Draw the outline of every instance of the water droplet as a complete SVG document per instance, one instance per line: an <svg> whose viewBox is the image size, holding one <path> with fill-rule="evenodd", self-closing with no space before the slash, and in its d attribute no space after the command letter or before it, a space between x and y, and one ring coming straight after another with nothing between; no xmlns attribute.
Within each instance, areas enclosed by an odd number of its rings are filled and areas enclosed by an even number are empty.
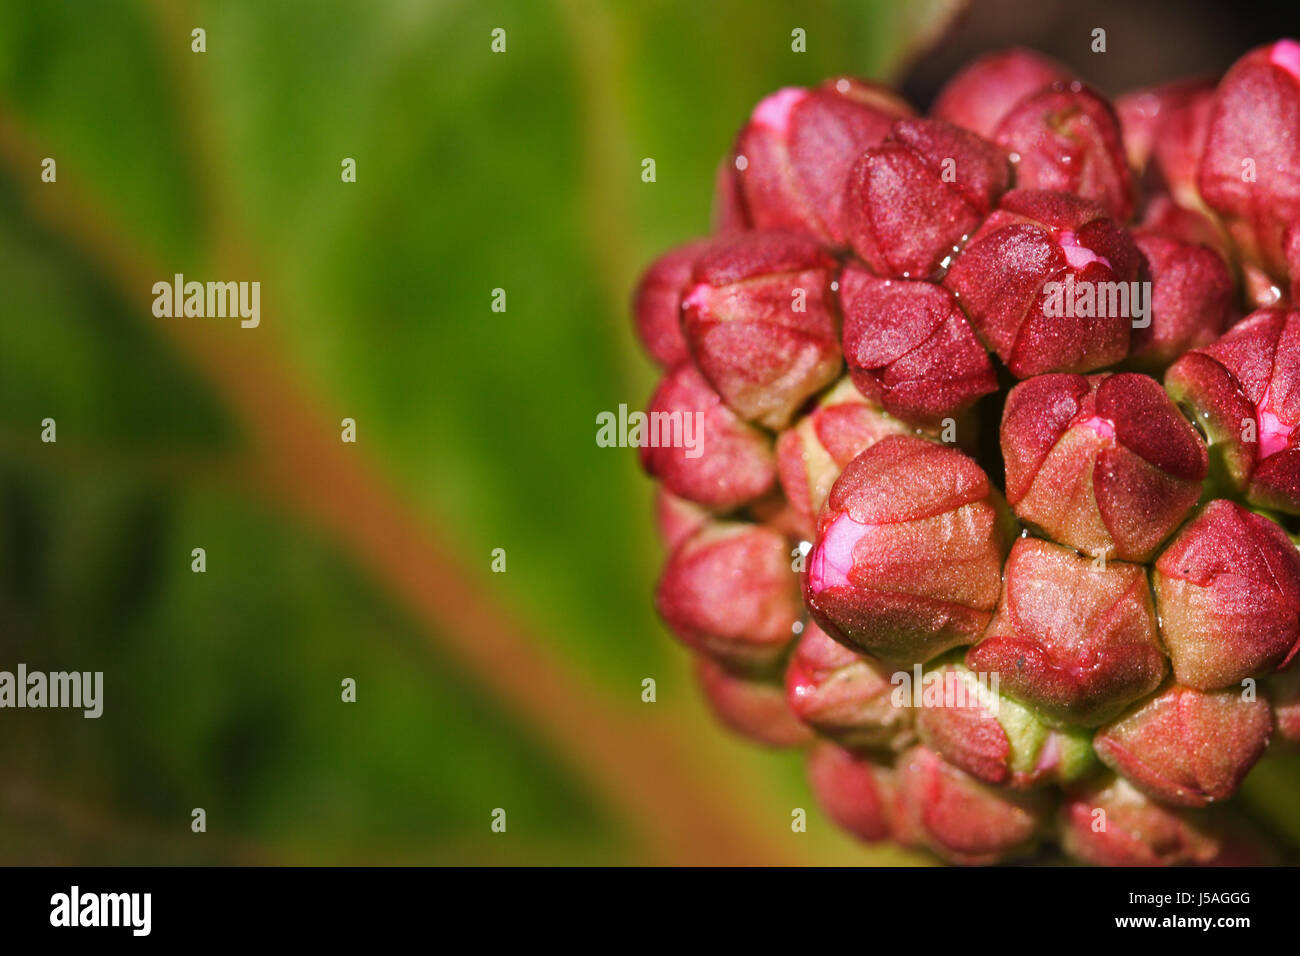
<svg viewBox="0 0 1300 956"><path fill-rule="evenodd" d="M846 78L840 78L835 85L838 92L842 94L847 94L852 86Z"/></svg>
<svg viewBox="0 0 1300 956"><path fill-rule="evenodd" d="M738 155L735 159L734 164L736 169L743 172L747 169L748 163L747 157L743 155Z"/></svg>

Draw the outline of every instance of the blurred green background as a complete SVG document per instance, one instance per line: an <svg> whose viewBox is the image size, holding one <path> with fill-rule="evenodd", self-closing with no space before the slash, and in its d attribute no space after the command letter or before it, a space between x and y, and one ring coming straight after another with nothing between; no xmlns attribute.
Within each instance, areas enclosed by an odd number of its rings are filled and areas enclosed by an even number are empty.
<svg viewBox="0 0 1300 956"><path fill-rule="evenodd" d="M898 850L860 848L813 808L798 755L764 752L729 736L703 711L685 657L655 618L650 597L661 554L650 525L650 489L631 452L594 445L596 412L643 404L655 378L631 338L625 300L639 270L658 250L707 230L714 167L752 104L771 89L845 72L888 78L945 29L956 5L945 0L837 3L344 0L0 1L0 668L105 671L104 717L89 721L72 711L0 711L0 861L8 863L919 863ZM150 286L179 272L190 278L262 282L262 326L246 331L234 319L154 319ZM1032 41L999 4L975 6L910 81L922 96L979 46ZM1039 43L1086 72L1088 30L1038 18ZM809 809L809 833L791 833L793 807ZM57 160L57 183L40 182L42 158ZM42 419L56 419L58 443L41 443ZM343 417L356 419L356 444L339 440ZM643 678L657 680L658 702L641 703ZM341 680L357 680L357 703L340 701ZM1217 31L1224 65L1239 35ZM190 832L194 807L207 811L207 833ZM793 28L807 31L807 53L791 53ZM194 547L206 549L207 573L190 571ZM490 573L494 548L506 549L507 572ZM343 158L356 159L357 182L340 181ZM206 53L190 52L193 28L206 30ZM492 29L506 30L507 52L490 51ZM657 182L641 182L644 157L656 160ZM494 809L506 810L506 833L491 832ZM490 310L495 288L506 290L506 312Z"/></svg>

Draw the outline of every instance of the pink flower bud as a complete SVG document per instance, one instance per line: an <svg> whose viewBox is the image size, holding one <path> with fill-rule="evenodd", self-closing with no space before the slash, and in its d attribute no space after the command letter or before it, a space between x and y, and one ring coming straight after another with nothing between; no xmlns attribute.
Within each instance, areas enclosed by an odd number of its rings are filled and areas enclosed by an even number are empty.
<svg viewBox="0 0 1300 956"><path fill-rule="evenodd" d="M1164 638L1178 683L1201 690L1231 687L1246 678L1286 666L1300 645L1300 554L1279 525L1224 499L1210 502L1177 536L1156 561L1153 580Z"/></svg>
<svg viewBox="0 0 1300 956"><path fill-rule="evenodd" d="M632 310L637 332L645 349L656 362L665 367L675 366L689 357L680 322L682 297L689 286L695 261L711 245L708 239L686 243L664 253L645 271L634 292Z"/></svg>
<svg viewBox="0 0 1300 956"><path fill-rule="evenodd" d="M1171 366L1164 381L1174 399L1189 408L1206 431L1213 451L1221 457L1232 490L1243 493L1251 504L1300 515L1300 311L1286 312L1275 309L1257 311L1243 319L1213 344L1189 353Z"/></svg>
<svg viewBox="0 0 1300 956"><path fill-rule="evenodd" d="M997 390L997 379L991 361L950 292L928 282L878 278L852 262L841 273L839 294L843 315L843 349L853 381L863 395L881 404L888 412L909 423L928 428L938 428L946 417L956 419L981 397Z"/></svg>
<svg viewBox="0 0 1300 956"><path fill-rule="evenodd" d="M789 708L798 718L821 733L852 749L900 751L915 741L912 711L907 707L895 706L890 671L881 663L857 654L833 640L811 621L796 647L786 672L786 697Z"/></svg>
<svg viewBox="0 0 1300 956"><path fill-rule="evenodd" d="M1019 189L1055 190L1094 200L1119 222L1127 221L1134 208L1134 192L1118 120L1110 103L1098 93L1077 81L1060 82L1021 99L1000 122L992 139L1009 153L1016 166L1016 182Z"/></svg>
<svg viewBox="0 0 1300 956"><path fill-rule="evenodd" d="M676 546L689 537L709 520L710 514L706 509L692 502L674 495L660 485L655 496L655 518L656 528L667 552L674 550Z"/></svg>
<svg viewBox="0 0 1300 956"><path fill-rule="evenodd" d="M845 232L842 215L843 187L850 166L864 150L882 142L894 120L912 114L908 105L889 90L842 76L813 89L783 88L760 102L738 137L732 160L739 192L753 228L801 231L834 245L844 244Z"/></svg>
<svg viewBox="0 0 1300 956"><path fill-rule="evenodd" d="M926 661L949 649L975 640L987 624L999 592L1001 564L1009 542L1008 515L1000 496L977 464L956 450L915 437L890 436L873 445L850 462L835 483L818 520L817 538L804 575L804 601L819 624L837 641L892 663L907 664Z"/></svg>
<svg viewBox="0 0 1300 956"><path fill-rule="evenodd" d="M844 378L823 396L815 407L791 428L781 433L777 441L777 464L781 485L809 540L814 536L816 517L835 480L845 465L872 444L891 434L911 434L911 429L866 401L850 379Z"/></svg>
<svg viewBox="0 0 1300 956"><path fill-rule="evenodd" d="M802 746L814 739L811 731L795 717L786 706L784 692L779 683L751 679L731 673L718 663L703 655L696 655L696 675L705 696L719 721L740 735L765 745L782 748Z"/></svg>
<svg viewBox="0 0 1300 956"><path fill-rule="evenodd" d="M940 276L955 252L996 204L1010 184L1010 167L1006 154L995 145L970 132L940 120L906 119L896 122L886 142L863 153L848 173L844 213L850 242L855 252L879 275L923 279Z"/></svg>
<svg viewBox="0 0 1300 956"><path fill-rule="evenodd" d="M1198 501L1209 462L1203 441L1154 379L1134 373L1088 375L1047 374L1021 382L1008 395L1001 426L1001 445L1006 465L1006 498L1018 517L1053 539L1094 556L1141 562L1151 558L1162 541L1174 531Z"/></svg>
<svg viewBox="0 0 1300 956"><path fill-rule="evenodd" d="M1025 537L1015 543L1006 565L1004 590L997 612L983 639L966 654L966 665L974 671L999 675L1002 692L1037 709L1050 721L1091 727L1107 722L1129 704L1157 689L1167 670L1157 633L1156 620L1144 567L1118 562L1097 563L1065 547Z"/></svg>
<svg viewBox="0 0 1300 956"><path fill-rule="evenodd" d="M986 138L992 138L999 124L1008 112L1025 97L1055 82L1072 80L1070 72L1060 65L1032 51L1015 48L983 55L952 77L939 93L932 109L932 115L964 127Z"/></svg>
<svg viewBox="0 0 1300 956"><path fill-rule="evenodd" d="M682 543L670 555L659 582L656 599L659 612L672 631L690 648L715 657L734 671L754 675L773 672L794 637L794 627L801 617L796 580L785 538L765 526L732 522L711 522Z"/></svg>
<svg viewBox="0 0 1300 956"><path fill-rule="evenodd" d="M1262 699L1246 700L1239 688L1208 693L1176 685L1137 705L1098 732L1093 744L1101 760L1157 801L1178 806L1199 807L1230 797L1266 748L1273 729L1273 719L1268 702Z"/></svg>
<svg viewBox="0 0 1300 956"><path fill-rule="evenodd" d="M1158 193L1149 199L1140 227L1140 234L1154 234L1193 245L1206 246L1216 252L1226 265L1231 265L1234 261L1229 239L1217 222L1200 212L1176 204L1168 193Z"/></svg>
<svg viewBox="0 0 1300 956"><path fill-rule="evenodd" d="M826 813L834 822L864 841L875 842L888 839L892 834L891 815L895 798L893 773L889 768L854 754L832 743L824 742L813 747L808 754L807 771L809 782L816 799Z"/></svg>
<svg viewBox="0 0 1300 956"><path fill-rule="evenodd" d="M1234 288L1233 279L1222 257L1211 248L1187 243L1150 232L1142 231L1135 234L1135 242L1145 257L1152 286L1150 324L1145 328L1135 328L1132 334L1132 359L1146 368L1163 368L1187 351L1208 345L1225 331L1230 321Z"/></svg>
<svg viewBox="0 0 1300 956"><path fill-rule="evenodd" d="M640 448L642 464L648 474L660 478L671 493L720 512L733 510L769 491L775 480L775 462L771 441L762 431L742 421L724 403L689 361L669 371L650 400L647 427L654 434L645 436ZM675 444L658 440L676 430L683 440ZM685 444L689 426L694 448Z"/></svg>
<svg viewBox="0 0 1300 956"><path fill-rule="evenodd" d="M1245 257L1279 279L1287 273L1282 238L1287 227L1300 219L1300 128L1300 44L1293 40L1283 40L1252 50L1235 63L1217 87L1198 176L1199 191L1205 201L1227 219L1228 226Z"/></svg>
<svg viewBox="0 0 1300 956"><path fill-rule="evenodd" d="M1208 818L1194 812L1169 808L1153 801L1121 777L1105 777L1078 790L1063 805L1060 813L1062 846L1069 855L1094 865L1115 866L1150 866L1203 865L1214 861L1222 849L1220 839Z"/></svg>
<svg viewBox="0 0 1300 956"><path fill-rule="evenodd" d="M1115 106L1130 167L1141 172L1145 170L1154 153L1169 148L1165 143L1166 136L1174 141L1179 152L1193 153L1191 173L1193 184L1204 132L1202 127L1200 141L1189 142L1186 133L1189 128L1186 113L1190 103L1208 103L1212 98L1216 83L1213 78L1193 78L1173 81L1149 88L1132 91L1117 98ZM1199 111L1208 119L1208 106L1201 106ZM1157 176L1156 187L1161 186ZM1197 203L1184 203L1193 206Z"/></svg>
<svg viewBox="0 0 1300 956"><path fill-rule="evenodd" d="M1137 279L1141 255L1129 235L1098 204L1063 193L1016 189L1004 195L998 210L989 216L950 269L943 283L956 294L982 341L1000 356L1014 376L1023 378L1049 371L1087 372L1120 361L1128 353L1132 318L1123 308L1109 309L1111 283L1131 283ZM1097 309L1099 288L1108 307ZM1092 290L1091 298L1080 294Z"/></svg>
<svg viewBox="0 0 1300 956"><path fill-rule="evenodd" d="M946 661L926 671L921 694L922 706L916 715L917 730L923 743L953 765L987 783L1022 788L1050 782L1067 782L1082 776L1096 765L1090 742L1091 733L1081 729L1056 730L1047 726L1033 710L999 694L995 675L976 675L959 661Z"/></svg>
<svg viewBox="0 0 1300 956"><path fill-rule="evenodd" d="M1041 835L1051 805L1043 791L1017 791L989 787L924 747L917 747L901 757L896 772L901 831L917 833L932 850L948 861L965 865L985 865L1029 852Z"/></svg>
<svg viewBox="0 0 1300 956"><path fill-rule="evenodd" d="M683 299L682 325L689 349L699 369L728 404L743 418L776 429L783 428L803 401L835 379L841 368L838 315L830 286L837 264L814 240L793 234L751 232L720 240L695 263L692 285Z"/></svg>

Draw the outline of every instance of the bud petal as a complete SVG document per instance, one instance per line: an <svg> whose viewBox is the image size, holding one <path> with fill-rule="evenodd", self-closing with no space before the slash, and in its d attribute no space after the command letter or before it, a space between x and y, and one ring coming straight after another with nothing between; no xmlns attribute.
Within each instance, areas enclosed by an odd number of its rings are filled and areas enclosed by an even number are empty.
<svg viewBox="0 0 1300 956"><path fill-rule="evenodd" d="M665 367L675 366L688 358L686 343L682 333L680 319L682 298L690 283L693 267L700 255L709 248L710 240L697 240L676 247L663 254L645 271L634 292L632 307L637 333L645 349L656 362Z"/></svg>
<svg viewBox="0 0 1300 956"><path fill-rule="evenodd" d="M1129 350L1131 317L1121 314L1097 316L1094 309L1074 309L1065 300L1072 289L1115 282L1129 283L1137 279L1141 255L1129 235L1095 203L1068 194L1030 190L1015 190L1004 195L998 210L988 217L944 278L944 285L956 294L982 341L1000 356L1014 375L1021 378L1050 371L1086 372L1120 361Z"/></svg>
<svg viewBox="0 0 1300 956"><path fill-rule="evenodd" d="M1098 93L1077 81L1056 83L1020 100L999 124L993 139L1010 153L1016 165L1016 181L1019 188L1062 191L1096 201L1121 223L1128 220L1134 208L1134 191L1117 117L1110 103Z"/></svg>
<svg viewBox="0 0 1300 956"><path fill-rule="evenodd" d="M1134 330L1132 336L1132 356L1135 362L1149 368L1163 368L1191 349L1207 346L1226 330L1230 320L1234 283L1222 257L1211 248L1144 231L1135 234L1135 241L1145 258L1151 283L1150 322L1148 327Z"/></svg>
<svg viewBox="0 0 1300 956"><path fill-rule="evenodd" d="M852 262L841 273L839 294L844 316L843 339L845 357L855 385L867 397L880 403L888 413L917 426L936 428L947 418L956 419L981 397L997 390L997 379L991 361L950 292L928 282L878 278Z"/></svg>
<svg viewBox="0 0 1300 956"><path fill-rule="evenodd" d="M1222 688L1287 665L1300 645L1300 555L1280 526L1225 499L1210 502L1177 536L1155 562L1154 587L1165 641L1178 683L1201 690Z"/></svg>
<svg viewBox="0 0 1300 956"><path fill-rule="evenodd" d="M911 709L894 705L890 672L882 663L857 654L828 637L816 624L810 622L796 647L786 673L786 697L789 708L798 718L821 733L854 750L900 751L915 741Z"/></svg>
<svg viewBox="0 0 1300 956"><path fill-rule="evenodd" d="M915 718L922 742L955 766L988 783L1022 788L1050 782L1067 782L1080 777L1096 765L1088 731L1080 729L1055 730L1047 725L1033 710L998 693L998 675L977 675L958 660L948 660L926 671L922 693L922 706Z"/></svg>
<svg viewBox="0 0 1300 956"><path fill-rule="evenodd" d="M1129 561L1147 561L1196 505L1209 464L1204 443L1154 379L1131 372L1090 376L1054 374L1028 379L1013 388L1006 402L1001 428L1001 444L1006 464L1007 499L1018 517L1056 540L1089 554Z"/></svg>
<svg viewBox="0 0 1300 956"><path fill-rule="evenodd" d="M885 88L849 78L835 78L814 89L784 88L760 102L737 140L732 159L738 190L753 228L791 230L805 233L837 246L843 243L845 234L842 218L843 186L850 166L864 150L882 142L894 120L911 114L907 104Z"/></svg>
<svg viewBox="0 0 1300 956"><path fill-rule="evenodd" d="M843 467L866 448L890 434L911 434L911 429L869 403L846 376L824 395L815 408L779 436L777 443L777 464L781 485L789 502L798 515L809 539L814 535L816 516Z"/></svg>
<svg viewBox="0 0 1300 956"><path fill-rule="evenodd" d="M1001 562L1010 540L1005 505L978 465L956 450L914 437L888 436L852 460L835 483L818 520L818 534L804 577L805 602L815 619L835 640L893 663L908 664L926 661L950 648L971 642L983 631L998 597Z"/></svg>
<svg viewBox="0 0 1300 956"><path fill-rule="evenodd" d="M1036 539L1022 538L1015 543L1007 563L1002 599L986 635L966 656L966 665L977 672L997 673L1004 693L1037 709L1051 721L1090 727L1109 721L1130 703L1157 689L1167 669L1160 645L1145 570L1137 565L1107 561L1102 568L1070 549Z"/></svg>
<svg viewBox="0 0 1300 956"><path fill-rule="evenodd" d="M1170 368L1165 383L1175 400L1188 406L1203 425L1214 452L1220 456L1233 491L1244 491L1248 503L1300 515L1300 312L1268 309L1252 313L1234 326L1214 344L1187 354Z"/></svg>
<svg viewBox="0 0 1300 956"><path fill-rule="evenodd" d="M731 511L760 496L774 486L775 462L770 440L764 433L742 421L726 406L691 363L683 363L667 374L650 400L648 419L652 433L641 447L642 464L648 474L659 477L670 492L719 512ZM654 440L675 429L684 437L687 423L699 423L694 450L681 442L654 445ZM655 422L667 422L660 428Z"/></svg>
<svg viewBox="0 0 1300 956"><path fill-rule="evenodd" d="M940 276L953 254L992 209L1010 184L1010 165L1002 149L970 132L940 120L907 119L896 122L886 142L863 153L848 174L845 211L849 241L856 253L879 275L922 279Z"/></svg>
<svg viewBox="0 0 1300 956"><path fill-rule="evenodd" d="M1094 865L1117 866L1166 866L1211 863L1221 851L1221 842L1206 817L1188 811L1171 809L1153 801L1119 776L1099 780L1077 791L1064 804L1061 811L1061 834L1063 847L1069 855Z"/></svg>
<svg viewBox="0 0 1300 956"><path fill-rule="evenodd" d="M658 586L656 601L661 616L677 636L691 648L713 656L739 674L772 674L793 638L793 628L801 616L796 580L791 568L785 538L767 527L735 522L709 522L670 554Z"/></svg>
<svg viewBox="0 0 1300 956"><path fill-rule="evenodd" d="M783 428L800 405L838 375L841 365L838 318L830 285L837 262L811 239L793 234L753 232L722 240L696 262L691 288L683 300L683 331L698 368L723 398L743 418L777 429Z"/></svg>
<svg viewBox="0 0 1300 956"><path fill-rule="evenodd" d="M1282 240L1286 227L1300 219L1300 140L1294 133L1300 126L1300 45L1293 40L1283 40L1252 50L1235 63L1217 87L1198 176L1199 191L1207 203L1224 216L1245 257L1279 279L1287 270Z"/></svg>
<svg viewBox="0 0 1300 956"><path fill-rule="evenodd" d="M1116 100L1115 105L1130 166L1139 172L1146 171L1150 160L1159 168L1160 160L1156 155L1164 146L1165 136L1174 139L1178 152L1193 154L1191 172L1193 186L1201 149L1203 145L1204 123L1201 128L1199 141L1189 139L1187 133L1196 124L1189 124L1185 113L1190 103L1201 104L1200 111L1208 122L1208 112L1216 84L1214 78L1195 78L1174 81L1124 94ZM1182 202L1186 206L1196 207L1198 202ZM1162 184L1158 175L1154 178L1158 189Z"/></svg>
<svg viewBox="0 0 1300 956"><path fill-rule="evenodd" d="M1137 705L1098 732L1093 744L1101 760L1157 801L1173 805L1199 807L1230 797L1266 748L1273 729L1273 719L1268 702L1262 699L1247 701L1237 689L1204 692L1176 685Z"/></svg>
<svg viewBox="0 0 1300 956"><path fill-rule="evenodd" d="M790 747L801 746L814 739L810 730L795 717L786 706L784 692L778 683L750 679L731 673L718 663L703 655L696 655L696 675L705 696L718 720L740 735L772 747Z"/></svg>
<svg viewBox="0 0 1300 956"><path fill-rule="evenodd" d="M710 517L709 512L697 504L676 496L660 486L655 495L655 516L656 528L667 552L670 552L707 522Z"/></svg>
<svg viewBox="0 0 1300 956"><path fill-rule="evenodd" d="M828 742L816 744L809 752L807 766L808 779L814 794L827 815L839 825L864 841L875 842L890 838L892 807L895 799L893 773L890 769Z"/></svg>
<svg viewBox="0 0 1300 956"><path fill-rule="evenodd" d="M957 124L987 138L992 138L1001 120L1023 98L1055 82L1071 80L1072 76L1064 67L1032 51L1016 48L987 54L977 59L950 79L937 96L932 112L935 117Z"/></svg>
<svg viewBox="0 0 1300 956"><path fill-rule="evenodd" d="M899 811L905 820L899 826L905 831L919 834L933 851L955 864L984 865L1028 852L1039 837L1051 805L1042 791L1017 791L992 788L952 765L925 747L916 747L901 758L896 771Z"/></svg>

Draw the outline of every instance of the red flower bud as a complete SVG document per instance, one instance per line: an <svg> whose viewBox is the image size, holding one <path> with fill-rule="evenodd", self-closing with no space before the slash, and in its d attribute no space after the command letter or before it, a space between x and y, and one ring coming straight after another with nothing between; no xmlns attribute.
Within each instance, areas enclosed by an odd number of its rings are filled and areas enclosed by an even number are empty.
<svg viewBox="0 0 1300 956"><path fill-rule="evenodd" d="M1157 235L1194 245L1207 246L1216 252L1225 263L1230 265L1234 261L1229 240L1219 225L1206 214L1178 205L1167 193L1159 193L1150 198L1138 234Z"/></svg>
<svg viewBox="0 0 1300 956"><path fill-rule="evenodd" d="M789 708L798 718L821 733L852 749L902 750L915 741L912 710L894 705L890 671L881 663L857 654L828 637L816 624L810 622L796 647L786 672L786 697Z"/></svg>
<svg viewBox="0 0 1300 956"><path fill-rule="evenodd" d="M1293 40L1282 40L1253 50L1237 61L1217 86L1198 177L1199 192L1208 204L1223 215L1244 256L1277 278L1285 275L1286 266L1283 243L1285 229L1300 218L1300 125L1300 44Z"/></svg>
<svg viewBox="0 0 1300 956"><path fill-rule="evenodd" d="M924 662L953 647L972 642L983 631L998 597L1001 563L1009 542L1006 507L977 464L956 450L915 437L889 436L851 460L835 483L818 520L818 535L804 575L805 604L826 632L840 642L895 664Z"/></svg>
<svg viewBox="0 0 1300 956"><path fill-rule="evenodd" d="M1048 782L1065 782L1076 779L1096 766L1088 731L1078 729L1058 730L1048 727L1032 710L998 693L998 675L977 675L958 661L947 661L926 671L921 694L922 706L916 715L917 730L923 743L955 766L988 783L1022 788Z"/></svg>
<svg viewBox="0 0 1300 956"><path fill-rule="evenodd" d="M1020 189L1055 190L1094 200L1121 223L1129 218L1134 208L1134 192L1118 120L1110 103L1101 95L1077 81L1059 82L1021 99L999 123L993 139L1010 154L1016 166L1016 182Z"/></svg>
<svg viewBox="0 0 1300 956"><path fill-rule="evenodd" d="M1089 554L1129 561L1147 561L1197 503L1209 463L1204 443L1155 380L1132 372L1089 376L1053 374L1026 380L1011 390L1006 403L1001 426L1001 445L1006 465L1006 498L1018 517L1053 539Z"/></svg>
<svg viewBox="0 0 1300 956"><path fill-rule="evenodd" d="M667 552L674 550L676 546L689 537L709 520L711 514L699 505L674 495L660 485L655 496L655 516L656 528Z"/></svg>
<svg viewBox="0 0 1300 956"><path fill-rule="evenodd" d="M836 479L845 465L872 444L891 434L911 434L911 429L867 402L848 378L844 378L822 397L815 408L779 436L777 443L777 464L781 485L789 502L798 515L809 539L814 535L816 516Z"/></svg>
<svg viewBox="0 0 1300 956"><path fill-rule="evenodd" d="M786 706L783 688L777 683L751 679L731 673L718 663L703 655L696 655L696 676L715 715L723 724L742 736L772 747L800 747L814 739L811 731L795 717Z"/></svg>
<svg viewBox="0 0 1300 956"><path fill-rule="evenodd" d="M1279 525L1224 499L1210 502L1178 535L1156 561L1153 580L1164 638L1178 683L1201 690L1231 687L1246 678L1286 666L1300 645L1300 554Z"/></svg>
<svg viewBox="0 0 1300 956"><path fill-rule="evenodd" d="M770 439L758 429L740 420L712 389L689 361L667 373L649 403L648 418L650 432L640 450L643 466L649 475L659 477L670 492L716 511L730 511L766 493L775 481L775 462ZM694 446L651 441L675 430L684 438L690 425Z"/></svg>
<svg viewBox="0 0 1300 956"><path fill-rule="evenodd" d="M1135 234L1135 242L1145 257L1152 286L1150 325L1144 328L1134 328L1132 335L1132 359L1146 368L1163 368L1191 349L1208 345L1225 331L1230 321L1234 282L1223 259L1214 249L1143 231Z"/></svg>
<svg viewBox="0 0 1300 956"><path fill-rule="evenodd" d="M912 114L907 104L890 91L875 85L844 77L833 79L814 89L783 88L760 102L736 141L732 165L750 224L757 229L788 229L808 233L836 246L844 242L845 232L842 217L843 187L850 164L866 149L882 142L894 120Z"/></svg>
<svg viewBox="0 0 1300 956"><path fill-rule="evenodd" d="M1005 584L997 612L984 638L966 654L966 665L974 671L999 675L1002 692L1034 707L1052 721L1096 727L1159 686L1166 670L1144 567L1112 561L1100 565L1070 549L1041 540L1022 538L1013 546L1005 570Z"/></svg>
<svg viewBox="0 0 1300 956"><path fill-rule="evenodd" d="M1087 372L1119 361L1128 353L1132 318L1123 308L1097 308L1098 299L1109 301L1111 288L1119 301L1119 287L1102 284L1135 282L1141 256L1129 235L1095 203L1068 194L1016 189L1004 195L998 210L990 215L955 262L943 283L957 295L982 341L1000 356L1014 375L1021 378L1050 371ZM1093 290L1090 302L1069 290Z"/></svg>
<svg viewBox="0 0 1300 956"><path fill-rule="evenodd" d="M808 754L807 771L810 785L818 802L833 821L866 842L876 842L890 838L892 830L892 809L895 798L893 772L888 768L852 753L832 743L824 742L813 747Z"/></svg>
<svg viewBox="0 0 1300 956"><path fill-rule="evenodd" d="M645 349L656 362L665 367L672 367L689 358L686 343L681 330L681 301L690 281L695 262L710 245L709 239L686 243L664 253L645 271L634 292L632 310L637 332Z"/></svg>
<svg viewBox="0 0 1300 956"><path fill-rule="evenodd" d="M793 234L754 232L721 240L695 263L692 285L683 300L683 331L697 366L717 391L741 417L776 429L783 428L800 405L838 375L841 365L838 321L831 284L837 263L811 239Z"/></svg>
<svg viewBox="0 0 1300 956"><path fill-rule="evenodd" d="M991 361L950 292L927 282L879 278L851 262L841 273L839 294L843 315L843 349L853 381L862 394L882 405L886 411L917 426L936 428L946 419L959 417L978 399L997 390L997 379Z"/></svg>
<svg viewBox="0 0 1300 956"><path fill-rule="evenodd" d="M968 131L939 120L907 119L896 122L886 142L863 153L849 172L844 212L850 243L857 254L880 275L922 279L940 276L955 252L991 210L1010 184L1010 166L1005 153L993 144Z"/></svg>
<svg viewBox="0 0 1300 956"><path fill-rule="evenodd" d="M711 522L682 543L670 554L658 585L656 601L660 615L677 636L691 648L713 656L737 672L749 674L772 673L794 636L794 627L801 616L797 586L785 537L765 526L733 522Z"/></svg>
<svg viewBox="0 0 1300 956"><path fill-rule="evenodd" d="M1164 141L1168 137L1174 140L1179 152L1193 153L1191 173L1193 184L1204 132L1201 128L1201 142L1190 143L1186 135L1189 128L1186 113L1189 103L1208 104L1212 99L1216 81L1212 78L1195 78L1174 81L1127 93L1117 98L1115 105L1130 166L1141 173L1153 158L1159 166L1160 160L1154 154L1167 147ZM1208 121L1208 105L1201 105L1199 110ZM1157 189L1161 185L1156 177ZM1198 203L1184 203L1193 206Z"/></svg>
<svg viewBox="0 0 1300 956"><path fill-rule="evenodd" d="M1064 67L1034 52L1016 48L983 55L952 77L939 93L932 108L932 115L964 127L986 138L992 138L999 124L1009 111L1025 97L1057 81L1068 81L1073 77Z"/></svg>
<svg viewBox="0 0 1300 956"><path fill-rule="evenodd" d="M1176 401L1189 407L1203 426L1215 452L1220 455L1233 491L1244 492L1249 503L1300 515L1300 311L1260 310L1246 317L1212 345L1189 353L1170 367L1164 383Z"/></svg>
<svg viewBox="0 0 1300 956"><path fill-rule="evenodd" d="M899 812L903 819L899 826L902 831L918 834L933 851L952 862L968 865L985 865L1030 851L1041 834L1050 805L1043 791L1015 791L989 787L924 747L916 747L901 758L896 771Z"/></svg>
<svg viewBox="0 0 1300 956"><path fill-rule="evenodd" d="M1221 842L1209 819L1200 814L1166 807L1150 799L1121 777L1101 779L1077 791L1066 801L1061 810L1061 837L1063 847L1069 855L1094 865L1117 866L1166 866L1211 863L1221 852Z"/></svg>
<svg viewBox="0 0 1300 956"><path fill-rule="evenodd" d="M1230 797L1266 748L1274 726L1269 704L1263 699L1246 700L1239 690L1204 692L1176 685L1141 703L1099 731L1093 744L1101 760L1155 800L1173 805L1199 807Z"/></svg>

